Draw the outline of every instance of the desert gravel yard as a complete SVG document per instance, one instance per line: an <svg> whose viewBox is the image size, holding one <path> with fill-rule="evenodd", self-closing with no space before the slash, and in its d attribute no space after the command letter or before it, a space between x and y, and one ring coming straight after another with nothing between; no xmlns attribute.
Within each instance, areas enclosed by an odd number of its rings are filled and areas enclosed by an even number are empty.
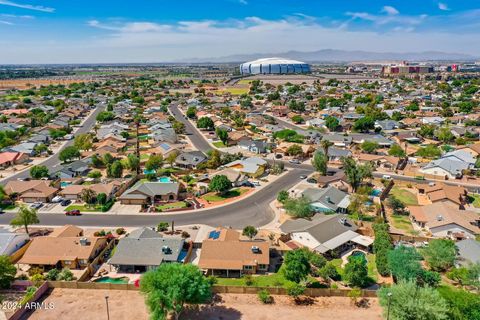
<svg viewBox="0 0 480 320"><path fill-rule="evenodd" d="M297 319L320 320L381 320L381 310L377 299L370 299L370 308L358 308L352 305L349 298L333 297L316 298L313 304L308 306L296 306L288 296L274 296L275 302L271 305L265 305L260 303L256 295L248 294L222 294L215 298L215 303L211 305L203 305L198 308L185 311L180 318L184 320L206 319L211 320L236 320L240 319L253 320L286 320ZM55 305L52 309L35 311L28 319L42 320L49 319L106 319L105 295L109 295L109 303L110 319L133 319L137 320L148 319L148 312L144 302L144 298L139 291L66 289L54 289L44 301L47 304L51 302Z"/></svg>

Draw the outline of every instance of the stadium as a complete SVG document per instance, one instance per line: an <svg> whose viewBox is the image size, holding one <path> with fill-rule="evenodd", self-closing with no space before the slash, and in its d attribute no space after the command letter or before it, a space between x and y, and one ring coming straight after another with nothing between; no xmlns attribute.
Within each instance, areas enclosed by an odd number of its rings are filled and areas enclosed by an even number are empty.
<svg viewBox="0 0 480 320"><path fill-rule="evenodd" d="M268 74L299 74L310 73L310 65L306 63L294 60L285 59L281 58L265 58L253 61L247 62L240 65L240 73L243 75Z"/></svg>

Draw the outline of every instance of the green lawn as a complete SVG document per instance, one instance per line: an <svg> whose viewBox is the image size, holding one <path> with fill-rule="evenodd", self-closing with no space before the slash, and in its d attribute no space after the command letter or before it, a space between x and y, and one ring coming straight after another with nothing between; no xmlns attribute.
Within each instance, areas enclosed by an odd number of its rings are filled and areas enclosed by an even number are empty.
<svg viewBox="0 0 480 320"><path fill-rule="evenodd" d="M186 208L187 207L187 203L183 201L178 201L180 202L169 203L159 206L156 207L156 209L160 211L164 211L172 209Z"/></svg>
<svg viewBox="0 0 480 320"><path fill-rule="evenodd" d="M394 227L398 229L406 231L408 233L412 234L414 231L412 224L408 216L398 215L392 215L391 217L391 221Z"/></svg>
<svg viewBox="0 0 480 320"><path fill-rule="evenodd" d="M401 201L406 205L418 205L417 196L411 192L407 190L402 189L398 187L394 187L391 191L390 194L394 196Z"/></svg>
<svg viewBox="0 0 480 320"><path fill-rule="evenodd" d="M370 278L377 282L378 278L378 274L375 261L375 254L368 254L367 257L368 274Z"/></svg>
<svg viewBox="0 0 480 320"><path fill-rule="evenodd" d="M228 92L233 95L238 95L247 94L249 92L249 88L238 88L232 87L230 88L226 88L222 90L221 89L221 93Z"/></svg>
<svg viewBox="0 0 480 320"><path fill-rule="evenodd" d="M223 148L227 147L222 141L219 141L211 143L216 147L219 148Z"/></svg>
<svg viewBox="0 0 480 320"><path fill-rule="evenodd" d="M71 205L67 207L66 206L65 211L78 210L80 210L80 212L94 212L101 211L101 206L95 205L94 205L87 207L84 205Z"/></svg>
<svg viewBox="0 0 480 320"><path fill-rule="evenodd" d="M209 193L202 196L201 198L207 201L212 202L216 202L225 200L231 198L237 197L245 193L249 189L243 189L237 188L239 189L233 189L229 191L222 195L215 193Z"/></svg>
<svg viewBox="0 0 480 320"><path fill-rule="evenodd" d="M10 204L0 204L0 209L5 210L12 210L16 208L14 207L16 207L14 203Z"/></svg>
<svg viewBox="0 0 480 320"><path fill-rule="evenodd" d="M279 272L270 275L254 276L254 282L253 286L264 287L286 287L294 282L292 282L284 278L283 274L280 268ZM217 278L218 282L217 283L218 285L239 286L246 286L244 278Z"/></svg>
<svg viewBox="0 0 480 320"><path fill-rule="evenodd" d="M469 194L469 199L472 205L476 208L480 208L480 195L475 194L471 194L470 196Z"/></svg>

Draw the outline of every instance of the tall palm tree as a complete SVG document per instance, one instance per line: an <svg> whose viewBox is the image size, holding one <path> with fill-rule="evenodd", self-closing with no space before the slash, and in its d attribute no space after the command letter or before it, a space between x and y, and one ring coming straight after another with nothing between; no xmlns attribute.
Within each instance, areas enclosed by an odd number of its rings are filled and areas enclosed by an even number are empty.
<svg viewBox="0 0 480 320"><path fill-rule="evenodd" d="M323 150L326 157L328 158L328 151L329 147L333 146L333 143L331 141L327 140L322 140L320 143L321 146Z"/></svg>

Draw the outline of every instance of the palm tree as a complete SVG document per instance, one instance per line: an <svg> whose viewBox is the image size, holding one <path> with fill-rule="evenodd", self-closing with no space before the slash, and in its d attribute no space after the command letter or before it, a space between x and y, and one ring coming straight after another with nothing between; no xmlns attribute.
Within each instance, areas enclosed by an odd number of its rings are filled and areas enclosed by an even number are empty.
<svg viewBox="0 0 480 320"><path fill-rule="evenodd" d="M25 232L29 235L28 226L28 225L40 223L37 214L37 210L33 208L31 208L25 205L21 205L17 214L14 219L11 220L10 225L15 227L19 227L23 226L25 228Z"/></svg>
<svg viewBox="0 0 480 320"><path fill-rule="evenodd" d="M87 206L93 202L97 195L95 191L89 188L84 188L80 194L80 198L87 204Z"/></svg>
<svg viewBox="0 0 480 320"><path fill-rule="evenodd" d="M331 141L327 140L322 140L320 143L321 146L323 150L326 157L328 158L328 151L329 147L333 146L333 143Z"/></svg>

